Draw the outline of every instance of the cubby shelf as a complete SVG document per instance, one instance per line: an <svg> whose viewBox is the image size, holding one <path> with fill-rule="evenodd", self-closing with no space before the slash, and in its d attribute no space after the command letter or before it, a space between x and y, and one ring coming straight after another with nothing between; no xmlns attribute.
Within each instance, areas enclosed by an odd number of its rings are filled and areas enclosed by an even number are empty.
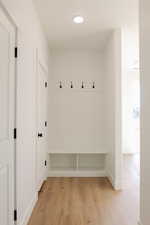
<svg viewBox="0 0 150 225"><path fill-rule="evenodd" d="M94 153L87 154L83 154L79 153L78 155L77 153L71 154L73 153L67 154L60 153L54 154L56 153L50 153L49 156L50 163L49 164L49 176L52 177L102 177L106 176L105 169L105 162L106 154L99 153L93 154Z"/></svg>
<svg viewBox="0 0 150 225"><path fill-rule="evenodd" d="M107 154L107 152L104 148L98 149L96 149L92 150L92 153L91 150L88 151L83 150L82 152L82 150L78 151L73 149L71 150L66 150L62 148L60 149L54 148L56 149L50 149L48 152L48 154Z"/></svg>

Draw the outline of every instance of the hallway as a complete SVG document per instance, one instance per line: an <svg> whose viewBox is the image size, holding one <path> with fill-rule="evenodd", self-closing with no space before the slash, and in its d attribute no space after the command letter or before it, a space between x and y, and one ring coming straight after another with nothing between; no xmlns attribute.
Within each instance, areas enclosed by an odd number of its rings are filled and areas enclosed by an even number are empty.
<svg viewBox="0 0 150 225"><path fill-rule="evenodd" d="M138 162L138 158L135 156L124 156L124 190L119 192L115 192L109 182L106 178L49 178L45 184L42 191L39 196L39 199L28 225L96 225L136 225L138 218L139 179L138 170L139 169Z"/></svg>
<svg viewBox="0 0 150 225"><path fill-rule="evenodd" d="M143 215L146 210L145 203L149 206L149 201L146 187L148 179L144 178L148 176L141 172L141 185L145 190L141 199L140 207L144 211L139 215L139 172L138 157L131 157L130 146L126 138L133 139L135 132L127 126L124 133L122 115L126 115L122 109L123 83L125 92L125 109L128 104L128 97L134 96L131 84L131 93L127 91L128 84L132 79L127 79L137 75L139 68L139 7L138 0L118 0L114 1L96 0L66 0L62 1L44 0L1 0L0 5L0 35L1 39L0 64L0 180L0 225L137 225L138 220L143 222L139 225L147 225L149 215ZM136 120L139 115L139 108L137 104L127 110L128 117L126 125ZM142 156L143 170L149 166L148 156ZM124 161L124 173L122 173L122 154L126 154ZM133 150L138 149L133 143ZM123 141L127 143L123 149ZM149 142L149 138L145 141Z"/></svg>

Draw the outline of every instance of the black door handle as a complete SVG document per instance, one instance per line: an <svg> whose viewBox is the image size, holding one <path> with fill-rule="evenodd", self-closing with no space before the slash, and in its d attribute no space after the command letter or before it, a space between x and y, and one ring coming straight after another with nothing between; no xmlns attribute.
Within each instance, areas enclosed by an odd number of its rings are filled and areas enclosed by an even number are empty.
<svg viewBox="0 0 150 225"><path fill-rule="evenodd" d="M38 133L38 137L43 137L43 134L42 133Z"/></svg>

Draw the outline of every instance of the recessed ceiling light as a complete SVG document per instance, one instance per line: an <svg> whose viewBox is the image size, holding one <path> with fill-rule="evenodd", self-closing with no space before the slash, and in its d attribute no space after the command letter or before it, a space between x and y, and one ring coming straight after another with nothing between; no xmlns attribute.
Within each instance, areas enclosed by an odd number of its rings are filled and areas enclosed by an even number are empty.
<svg viewBox="0 0 150 225"><path fill-rule="evenodd" d="M77 16L73 18L74 23L79 24L83 23L84 22L84 18L81 16Z"/></svg>

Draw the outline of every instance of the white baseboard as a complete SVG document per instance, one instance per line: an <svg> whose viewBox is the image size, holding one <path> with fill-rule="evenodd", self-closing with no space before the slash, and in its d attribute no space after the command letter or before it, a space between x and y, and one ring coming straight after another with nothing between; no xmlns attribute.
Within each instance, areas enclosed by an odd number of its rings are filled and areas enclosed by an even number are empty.
<svg viewBox="0 0 150 225"><path fill-rule="evenodd" d="M107 172L107 177L112 186L114 187L114 182L115 184L113 177L110 173Z"/></svg>
<svg viewBox="0 0 150 225"><path fill-rule="evenodd" d="M38 199L38 197L37 192L32 199L26 211L22 220L19 224L22 225L27 225L33 210Z"/></svg>
<svg viewBox="0 0 150 225"><path fill-rule="evenodd" d="M122 187L121 186L121 182L117 182L116 179L115 181L111 173L107 172L106 175L107 173L107 177L114 189L114 190L119 191L120 191Z"/></svg>
<svg viewBox="0 0 150 225"><path fill-rule="evenodd" d="M125 155L129 156L133 156L139 153L137 152L123 152L123 155L127 156Z"/></svg>
<svg viewBox="0 0 150 225"><path fill-rule="evenodd" d="M43 184L46 180L48 176L48 175L42 179L38 184L36 190L38 192L39 192Z"/></svg>
<svg viewBox="0 0 150 225"><path fill-rule="evenodd" d="M92 170L94 171L90 170L70 170L72 171L68 170L52 170L48 172L48 176L51 177L106 177L106 172L103 170Z"/></svg>

